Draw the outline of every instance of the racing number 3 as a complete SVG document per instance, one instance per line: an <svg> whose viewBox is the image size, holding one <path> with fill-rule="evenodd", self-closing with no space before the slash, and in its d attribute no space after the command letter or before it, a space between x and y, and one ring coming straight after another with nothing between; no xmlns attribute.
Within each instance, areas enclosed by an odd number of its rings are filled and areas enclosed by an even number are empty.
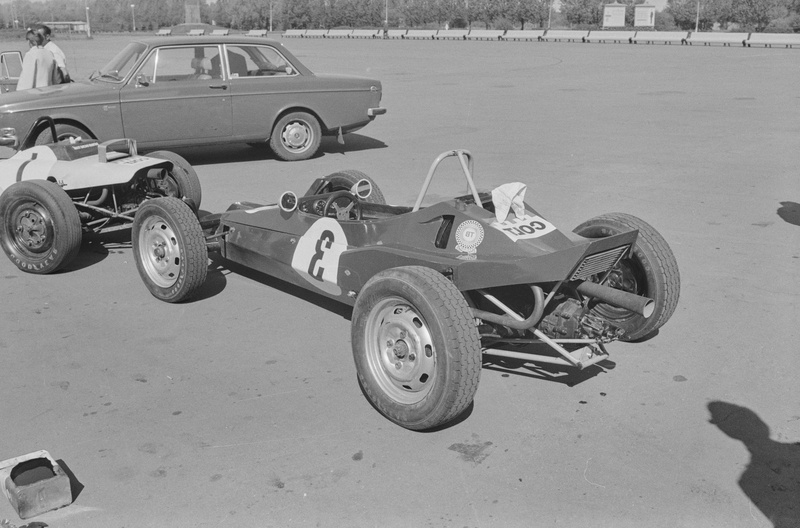
<svg viewBox="0 0 800 528"><path fill-rule="evenodd" d="M310 260L307 272L310 276L317 280L322 281L325 268L320 264L325 255L326 250L330 250L335 240L334 234L329 230L324 230L317 241L314 254Z"/></svg>

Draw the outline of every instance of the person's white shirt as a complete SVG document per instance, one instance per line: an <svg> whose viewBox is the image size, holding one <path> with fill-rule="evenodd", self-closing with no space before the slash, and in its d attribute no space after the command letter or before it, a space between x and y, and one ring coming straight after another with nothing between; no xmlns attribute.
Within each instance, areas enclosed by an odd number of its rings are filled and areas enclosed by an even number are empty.
<svg viewBox="0 0 800 528"><path fill-rule="evenodd" d="M48 40L44 47L52 53L55 59L57 66L61 71L62 76L65 80L70 78L69 76L66 64L66 56L62 50L54 43L50 40Z"/></svg>

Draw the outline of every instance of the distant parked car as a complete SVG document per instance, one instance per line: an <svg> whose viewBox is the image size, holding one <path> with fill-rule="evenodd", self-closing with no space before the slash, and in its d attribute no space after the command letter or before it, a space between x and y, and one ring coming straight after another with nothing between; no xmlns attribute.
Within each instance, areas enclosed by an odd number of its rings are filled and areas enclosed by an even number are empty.
<svg viewBox="0 0 800 528"><path fill-rule="evenodd" d="M59 137L95 138L124 137L135 139L141 150L171 147L243 142L253 144L268 143L278 158L289 161L306 159L317 153L322 135L341 135L358 130L386 111L380 106L382 87L380 81L352 76L313 73L280 43L273 40L241 36L201 36L197 37L158 37L132 41L107 64L84 81L3 94L0 104L0 127L13 128L22 134L42 114L50 115L55 121ZM49 132L42 130L42 142L51 141Z"/></svg>

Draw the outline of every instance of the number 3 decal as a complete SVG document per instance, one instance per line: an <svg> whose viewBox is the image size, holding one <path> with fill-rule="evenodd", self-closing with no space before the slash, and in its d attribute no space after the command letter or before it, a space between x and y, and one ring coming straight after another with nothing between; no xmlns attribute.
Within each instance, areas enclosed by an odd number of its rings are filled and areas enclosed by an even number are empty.
<svg viewBox="0 0 800 528"><path fill-rule="evenodd" d="M321 290L332 295L341 295L342 291L338 285L339 261L341 255L347 248L347 239L341 227L335 219L329 218L321 218L315 222L299 240L291 264L298 274L310 283Z"/></svg>

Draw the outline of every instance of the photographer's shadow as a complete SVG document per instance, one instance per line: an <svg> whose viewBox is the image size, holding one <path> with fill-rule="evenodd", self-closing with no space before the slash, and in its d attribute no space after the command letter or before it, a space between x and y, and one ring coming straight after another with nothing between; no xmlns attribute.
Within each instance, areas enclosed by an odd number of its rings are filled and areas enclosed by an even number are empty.
<svg viewBox="0 0 800 528"><path fill-rule="evenodd" d="M731 438L742 441L751 455L751 460L739 480L739 485L752 502L773 524L775 528L797 528L800 524L800 443L782 443L771 440L769 428L752 410L723 401L712 401L707 405L711 415L710 422Z"/></svg>

